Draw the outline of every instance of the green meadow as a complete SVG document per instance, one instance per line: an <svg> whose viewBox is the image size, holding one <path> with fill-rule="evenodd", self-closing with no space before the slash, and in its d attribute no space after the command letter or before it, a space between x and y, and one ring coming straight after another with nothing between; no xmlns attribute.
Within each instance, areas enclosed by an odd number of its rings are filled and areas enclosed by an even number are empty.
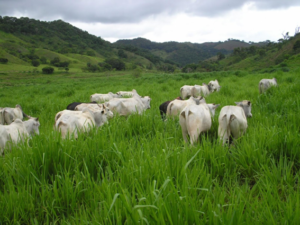
<svg viewBox="0 0 300 225"><path fill-rule="evenodd" d="M40 120L40 135L32 137L27 144L21 143L5 153L0 159L0 224L227 224L300 224L300 192L299 188L300 148L300 68L296 67L288 72L278 71L263 74L254 72L232 71L182 74L144 73L139 77L134 76L129 72L84 73L80 72L58 73L50 75L23 73L0 73L0 107L13 107L17 104L21 105L25 113ZM81 101L88 102L91 94L122 91L136 89L140 95L149 95L151 99L151 107L141 115L132 115L127 118L116 115L105 125L86 134L81 134L77 140L71 139L62 140L59 133L53 129L55 114L64 109L70 102ZM206 83L217 78L222 90L206 97L207 103L222 104L216 111L211 130L200 137L200 141L193 146L184 143L178 119L162 121L158 109L161 103L179 97L180 86ZM222 107L243 100L251 100L253 117L248 119L248 128L246 134L235 142L231 147L221 145L217 137L219 113ZM270 88L267 93L259 95L258 84L261 79L274 77L278 80L278 88Z"/></svg>

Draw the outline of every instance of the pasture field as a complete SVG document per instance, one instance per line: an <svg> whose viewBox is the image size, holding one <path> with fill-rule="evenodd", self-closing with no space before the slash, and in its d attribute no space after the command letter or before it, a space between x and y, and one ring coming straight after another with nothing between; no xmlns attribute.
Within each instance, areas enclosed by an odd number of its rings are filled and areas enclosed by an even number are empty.
<svg viewBox="0 0 300 225"><path fill-rule="evenodd" d="M0 159L0 224L300 224L300 190L299 186L300 150L300 68L285 73L281 71L269 74L238 72L225 72L182 74L144 74L136 79L130 74L119 73L109 74L58 74L54 75L0 74L0 107L13 107L17 104L21 105L25 113L40 119L40 136L35 136L29 141L29 145L21 144L6 152ZM142 115L132 115L127 118L116 116L101 128L79 136L77 140L68 139L62 140L59 133L53 129L55 114L74 101L88 101L91 94L134 89L141 95L148 95L152 98L151 108ZM158 108L162 102L178 97L180 86L206 83L217 78L221 86L221 90L206 97L206 102L222 104L216 111L211 131L200 137L200 142L192 146L184 143L178 119L162 122ZM251 100L253 118L248 119L248 131L230 148L224 147L217 141L218 116L222 106L231 105L242 100ZM259 95L258 84L261 79L277 77L279 87L270 89L267 93Z"/></svg>

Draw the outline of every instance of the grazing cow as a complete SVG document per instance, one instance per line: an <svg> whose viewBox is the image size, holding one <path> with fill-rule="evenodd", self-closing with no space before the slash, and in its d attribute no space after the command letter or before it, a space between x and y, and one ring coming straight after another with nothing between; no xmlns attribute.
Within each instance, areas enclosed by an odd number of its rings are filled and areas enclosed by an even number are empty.
<svg viewBox="0 0 300 225"><path fill-rule="evenodd" d="M251 102L247 100L245 100L240 102L236 102L237 106L224 106L221 110L219 116L219 123L218 134L219 138L223 141L223 145L227 142L231 143L232 139L231 138L237 139L238 138L242 136L246 131L248 125L247 124L247 118L245 117L252 117L251 110Z"/></svg>
<svg viewBox="0 0 300 225"><path fill-rule="evenodd" d="M276 78L272 78L274 79L262 79L259 83L259 91L261 95L263 93L272 86L278 87L276 86L278 86Z"/></svg>
<svg viewBox="0 0 300 225"><path fill-rule="evenodd" d="M106 102L113 98L117 98L121 97L121 95L115 94L111 92L107 93L109 94L100 94L96 93L90 96L90 101L92 102L96 102L101 103Z"/></svg>
<svg viewBox="0 0 300 225"><path fill-rule="evenodd" d="M127 116L133 113L136 113L141 114L146 110L150 108L150 104L151 98L148 96L142 97L137 94L134 93L132 98L114 98L104 104L108 107L108 108L114 112L115 112L122 116Z"/></svg>
<svg viewBox="0 0 300 225"><path fill-rule="evenodd" d="M23 141L31 135L38 134L39 134L39 128L40 124L38 120L38 118L31 118L28 120L23 122L23 121L19 119L15 119L15 121L8 125L0 125L0 156L3 152L3 151L6 147L11 148L11 146L6 144L13 143L11 144L16 144L19 142Z"/></svg>
<svg viewBox="0 0 300 225"><path fill-rule="evenodd" d="M137 94L138 95L137 91L134 89L131 91L122 91L116 92L116 95L119 97L133 97L134 94Z"/></svg>
<svg viewBox="0 0 300 225"><path fill-rule="evenodd" d="M198 85L194 85L194 86L191 91L192 96L195 97L201 96L205 96L209 95L210 91L209 86L207 84L203 83L202 86Z"/></svg>
<svg viewBox="0 0 300 225"><path fill-rule="evenodd" d="M26 121L23 121L23 123L26 129L29 134L29 135L34 136L35 134L39 135L39 129L40 123L38 118L30 117L31 118Z"/></svg>
<svg viewBox="0 0 300 225"><path fill-rule="evenodd" d="M1 109L0 112L0 124L5 125L5 124L9 125L10 124L16 119L24 120L22 119L25 117L30 118L30 116L26 115L23 111L21 106L17 104L15 108L6 107Z"/></svg>
<svg viewBox="0 0 300 225"><path fill-rule="evenodd" d="M192 96L192 89L194 86L189 85L185 85L181 87L180 90L180 94L182 99L184 99L188 98Z"/></svg>
<svg viewBox="0 0 300 225"><path fill-rule="evenodd" d="M81 104L76 106L74 110L64 110L57 113L55 117L55 124L59 118L64 114L70 114L70 111L72 111L72 114L76 114L80 115L81 113L84 109L88 109L93 113L97 111L103 111L103 114L106 115L107 119L109 119L113 117L113 114L108 107L107 107L103 104L95 104L83 103Z"/></svg>
<svg viewBox="0 0 300 225"><path fill-rule="evenodd" d="M162 120L165 120L166 116L167 108L169 104L172 100L168 101L167 101L163 103L159 106L160 113ZM179 100L183 100L180 96L175 99Z"/></svg>
<svg viewBox="0 0 300 225"><path fill-rule="evenodd" d="M208 85L210 92L213 92L218 91L216 92L220 91L221 86L219 84L218 80L214 80L216 81L210 81L208 84Z"/></svg>
<svg viewBox="0 0 300 225"><path fill-rule="evenodd" d="M66 109L69 110L75 110L75 107L81 104L98 104L98 103L94 101L89 103L79 102L74 102L69 104Z"/></svg>
<svg viewBox="0 0 300 225"><path fill-rule="evenodd" d="M167 110L166 115L174 118L174 117L178 116L179 113L187 106L193 104L197 104L197 105L201 103L206 103L204 98L200 96L201 97L195 98L191 96L188 100L175 100L171 101L167 107Z"/></svg>
<svg viewBox="0 0 300 225"><path fill-rule="evenodd" d="M77 140L78 137L78 132L88 132L94 126L99 127L108 122L108 119L112 117L113 113L109 112L104 109L97 111L92 111L87 108L86 108L82 110L84 111L77 111L65 110L61 112L60 112L56 115L55 128L61 132L62 138L71 137L72 133Z"/></svg>
<svg viewBox="0 0 300 225"><path fill-rule="evenodd" d="M202 132L204 132L208 131L211 127L212 123L212 119L211 118L215 115L215 111L219 104L210 104L202 103L198 105L194 105L196 104L186 106L181 112L179 116L179 122L181 126L182 130L182 134L184 139L186 143L188 142L187 135L191 136L190 137L190 142L192 145L196 142L197 142L199 137Z"/></svg>

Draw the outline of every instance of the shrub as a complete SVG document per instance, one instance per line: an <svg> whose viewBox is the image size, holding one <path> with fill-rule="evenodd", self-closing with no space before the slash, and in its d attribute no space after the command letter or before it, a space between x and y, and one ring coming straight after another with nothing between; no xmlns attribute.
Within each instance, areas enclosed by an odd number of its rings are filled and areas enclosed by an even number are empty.
<svg viewBox="0 0 300 225"><path fill-rule="evenodd" d="M32 60L32 64L34 67L38 67L40 64L41 63L37 60Z"/></svg>
<svg viewBox="0 0 300 225"><path fill-rule="evenodd" d="M42 70L44 74L52 74L54 72L54 68L52 67L44 67Z"/></svg>
<svg viewBox="0 0 300 225"><path fill-rule="evenodd" d="M287 63L286 62L282 62L281 64L280 62L280 67L287 67Z"/></svg>
<svg viewBox="0 0 300 225"><path fill-rule="evenodd" d="M133 72L133 76L134 78L138 78L141 77L142 71L142 69L140 68L136 68Z"/></svg>
<svg viewBox="0 0 300 225"><path fill-rule="evenodd" d="M8 59L6 58L0 58L0 63L6 64L8 61Z"/></svg>
<svg viewBox="0 0 300 225"><path fill-rule="evenodd" d="M110 59L106 59L105 62L111 65L112 69L121 70L125 70L125 63L119 59L112 58Z"/></svg>

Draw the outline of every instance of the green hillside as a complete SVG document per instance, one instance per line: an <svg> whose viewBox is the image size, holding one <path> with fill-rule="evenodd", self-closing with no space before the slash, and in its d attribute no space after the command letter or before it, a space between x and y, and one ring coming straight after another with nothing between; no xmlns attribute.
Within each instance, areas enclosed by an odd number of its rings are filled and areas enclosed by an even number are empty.
<svg viewBox="0 0 300 225"><path fill-rule="evenodd" d="M138 38L130 40L119 40L114 44L119 47L124 46L132 46L137 47L151 51L155 55L167 60L175 62L180 66L184 66L191 63L197 63L200 61L205 60L220 53L226 54L230 54L234 48L241 47L250 47L250 44L242 41L236 40L228 40L224 42L213 42L200 44L187 42L183 43L175 42L167 42L161 43L153 42L149 40L142 38ZM258 43L254 43L255 46L259 45ZM259 44L265 44L264 42Z"/></svg>
<svg viewBox="0 0 300 225"><path fill-rule="evenodd" d="M282 39L277 43L268 42L267 44L252 44L247 47L235 47L230 55L219 54L206 60L191 64L186 65L182 70L184 72L192 72L223 71L233 71L242 70L251 72L260 70L266 73L271 73L275 71L280 70L285 72L289 71L292 67L298 67L300 62L300 34L295 34L294 36Z"/></svg>
<svg viewBox="0 0 300 225"><path fill-rule="evenodd" d="M0 71L39 71L46 66L54 66L56 70L63 70L65 67L74 72L83 70L92 72L110 70L114 69L119 70L131 70L138 67L152 69L166 69L175 70L175 65L171 62L167 62L163 59L154 55L149 51L140 49L130 50L132 49L121 49L104 40L100 37L96 37L61 20L46 22L22 17L19 19L12 17L0 17L0 58L7 59L8 62L0 65ZM67 62L54 65L51 61L58 57L60 62ZM38 61L39 65L33 66L33 61ZM112 61L116 64L111 63Z"/></svg>

